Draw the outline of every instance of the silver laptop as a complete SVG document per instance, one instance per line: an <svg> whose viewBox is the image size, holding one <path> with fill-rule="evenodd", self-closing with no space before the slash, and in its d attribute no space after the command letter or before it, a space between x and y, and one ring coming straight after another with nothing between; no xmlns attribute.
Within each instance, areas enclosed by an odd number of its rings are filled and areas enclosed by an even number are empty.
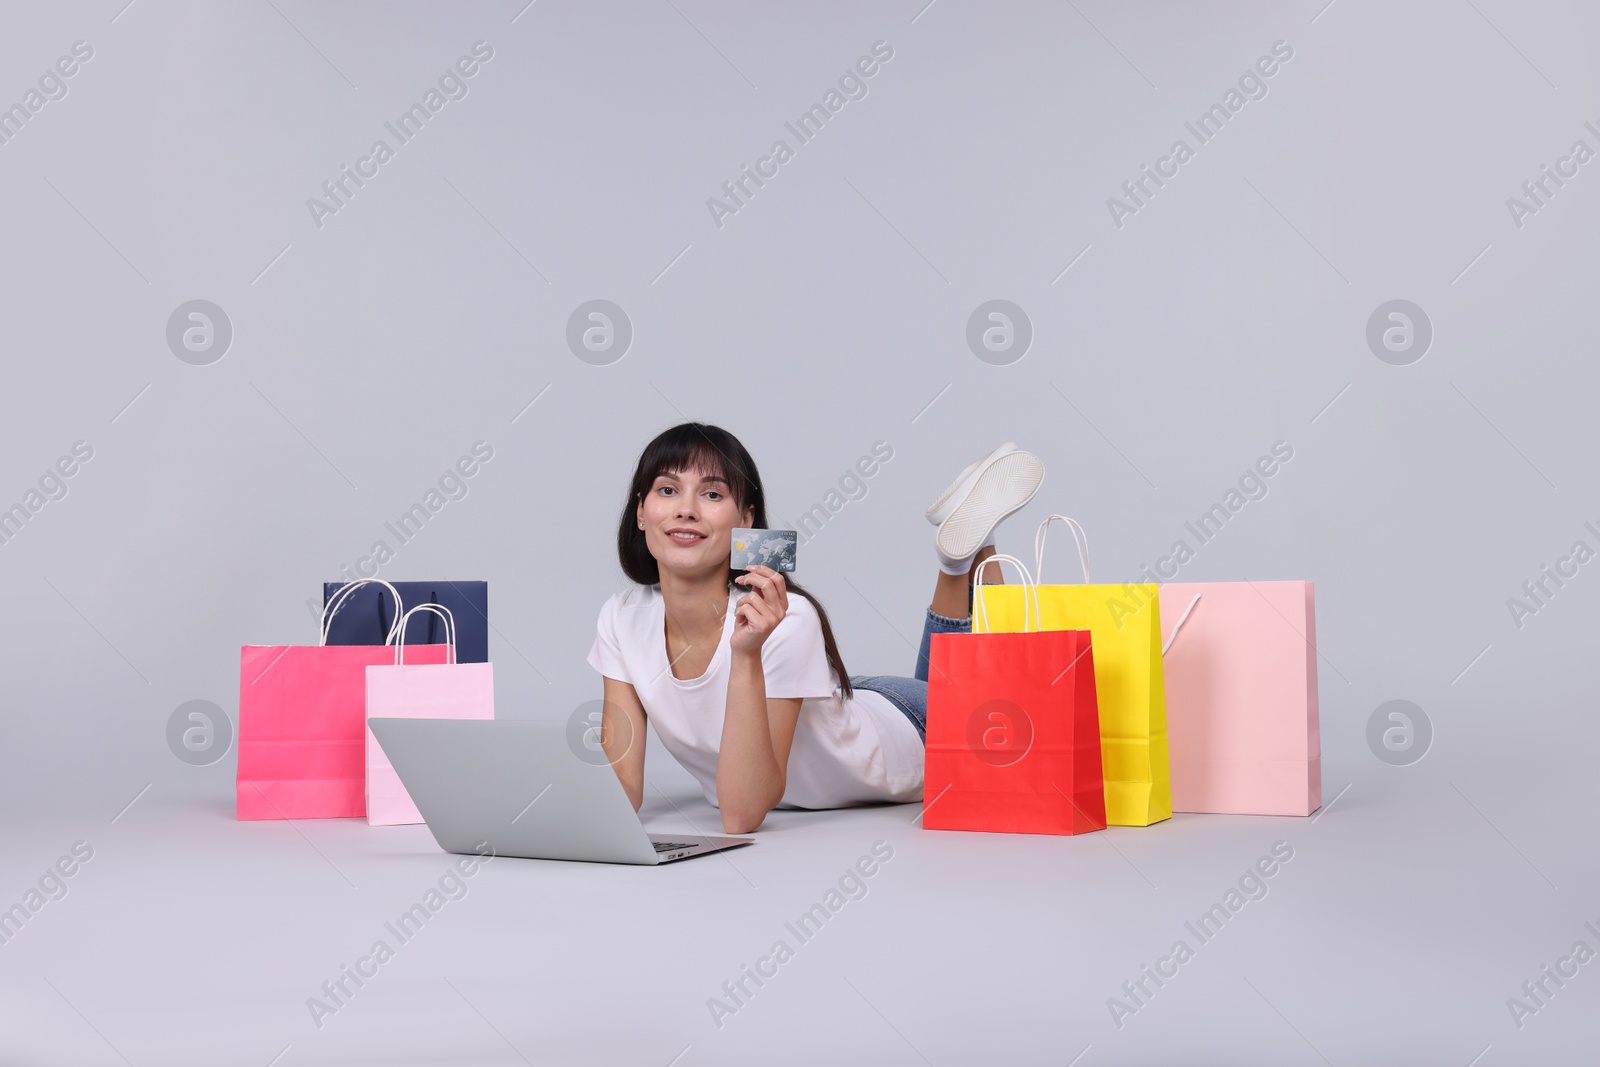
<svg viewBox="0 0 1600 1067"><path fill-rule="evenodd" d="M458 720L378 717L368 723L440 847L451 853L483 854L485 843L495 856L640 864L661 864L752 843L752 838L646 834L613 767L604 761L595 766L577 757L567 745L567 722L527 720Z"/></svg>

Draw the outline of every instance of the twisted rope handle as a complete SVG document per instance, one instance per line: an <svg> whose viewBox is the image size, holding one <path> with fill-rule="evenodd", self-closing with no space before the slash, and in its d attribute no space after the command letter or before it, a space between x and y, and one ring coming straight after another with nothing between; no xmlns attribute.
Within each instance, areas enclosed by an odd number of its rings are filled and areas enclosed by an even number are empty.
<svg viewBox="0 0 1600 1067"><path fill-rule="evenodd" d="M1036 586L1025 565L1016 557L1005 554L997 553L985 559L974 574L974 603L981 613L982 621L982 629L974 628L973 633L989 633L986 607L976 588L982 585L983 566L989 563L998 563L1008 562L1016 565L1021 574L1024 594L1024 632L1028 632L1027 627L1027 603L1031 592L1036 629L1042 630L1042 617L1040 613Z"/></svg>
<svg viewBox="0 0 1600 1067"><path fill-rule="evenodd" d="M1197 592L1174 627L1162 649L1162 654L1164 657L1177 637L1179 632L1200 600L1203 594Z"/></svg>
<svg viewBox="0 0 1600 1067"><path fill-rule="evenodd" d="M392 644L400 631L400 619L405 610L402 599L397 589L387 581L375 578L365 578L348 583L337 590L324 609L320 633L319 645L326 645L333 618L349 596L357 589L368 584L378 584L389 590L395 601L396 609L396 618L385 639L385 644Z"/></svg>
<svg viewBox="0 0 1600 1067"><path fill-rule="evenodd" d="M1035 540L1036 556L1035 577L1042 581L1042 560L1044 546L1050 523L1057 520L1064 522L1072 533L1077 547L1084 581L1087 585L1090 581L1087 534L1075 519L1059 514L1052 514L1042 521L1037 530Z"/></svg>
<svg viewBox="0 0 1600 1067"><path fill-rule="evenodd" d="M448 608L432 603L415 606L397 620L399 631L399 638L396 642L395 664L400 666L403 662L404 640L405 628L412 616L420 612L428 612L444 619L446 628L447 663L456 664L456 633L453 615Z"/></svg>

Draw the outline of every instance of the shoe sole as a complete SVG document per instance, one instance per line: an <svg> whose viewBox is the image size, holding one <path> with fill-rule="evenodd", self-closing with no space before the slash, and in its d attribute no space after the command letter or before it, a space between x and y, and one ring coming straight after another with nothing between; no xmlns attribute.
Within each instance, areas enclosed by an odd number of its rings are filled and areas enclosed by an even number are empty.
<svg viewBox="0 0 1600 1067"><path fill-rule="evenodd" d="M936 549L948 559L963 559L974 555L1000 520L1023 506L1035 495L1044 478L1044 465L1038 457L1026 452L1013 452L1001 457L982 472L967 495L939 527L936 537Z"/></svg>
<svg viewBox="0 0 1600 1067"><path fill-rule="evenodd" d="M970 481L980 476L986 465L998 457L1019 450L1014 442L1007 442L969 464L925 511L925 516L929 522L937 526L944 520L938 514Z"/></svg>

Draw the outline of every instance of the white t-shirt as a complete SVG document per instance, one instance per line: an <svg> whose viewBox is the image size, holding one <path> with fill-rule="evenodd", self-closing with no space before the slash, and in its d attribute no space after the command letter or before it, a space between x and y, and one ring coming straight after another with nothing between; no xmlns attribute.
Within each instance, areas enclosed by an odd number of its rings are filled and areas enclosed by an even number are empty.
<svg viewBox="0 0 1600 1067"><path fill-rule="evenodd" d="M859 690L842 699L826 656L819 617L809 599L791 594L786 615L762 645L762 664L767 698L803 697L786 772L786 788L778 808L832 809L867 802L913 802L922 797L924 745L910 719L881 693ZM716 780L718 754L724 722L735 616L731 600L719 645L703 675L687 680L673 676L666 653L664 600L658 584L615 594L602 605L588 662L604 676L632 684L665 747L700 783L707 801L717 807ZM744 591L734 586L729 596L735 599Z"/></svg>

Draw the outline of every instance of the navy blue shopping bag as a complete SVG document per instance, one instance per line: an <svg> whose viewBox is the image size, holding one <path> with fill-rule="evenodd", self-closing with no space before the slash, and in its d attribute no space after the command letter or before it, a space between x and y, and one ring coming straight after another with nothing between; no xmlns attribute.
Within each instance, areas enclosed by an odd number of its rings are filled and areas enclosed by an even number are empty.
<svg viewBox="0 0 1600 1067"><path fill-rule="evenodd" d="M392 582L407 609L432 602L447 608L455 619L458 662L487 663L487 583L483 581L437 582ZM397 616L393 597L385 585L374 582L352 590L329 621L327 645L383 645ZM406 639L407 644L446 644L445 626L439 616L432 612L412 617ZM325 606L347 582L324 583Z"/></svg>

